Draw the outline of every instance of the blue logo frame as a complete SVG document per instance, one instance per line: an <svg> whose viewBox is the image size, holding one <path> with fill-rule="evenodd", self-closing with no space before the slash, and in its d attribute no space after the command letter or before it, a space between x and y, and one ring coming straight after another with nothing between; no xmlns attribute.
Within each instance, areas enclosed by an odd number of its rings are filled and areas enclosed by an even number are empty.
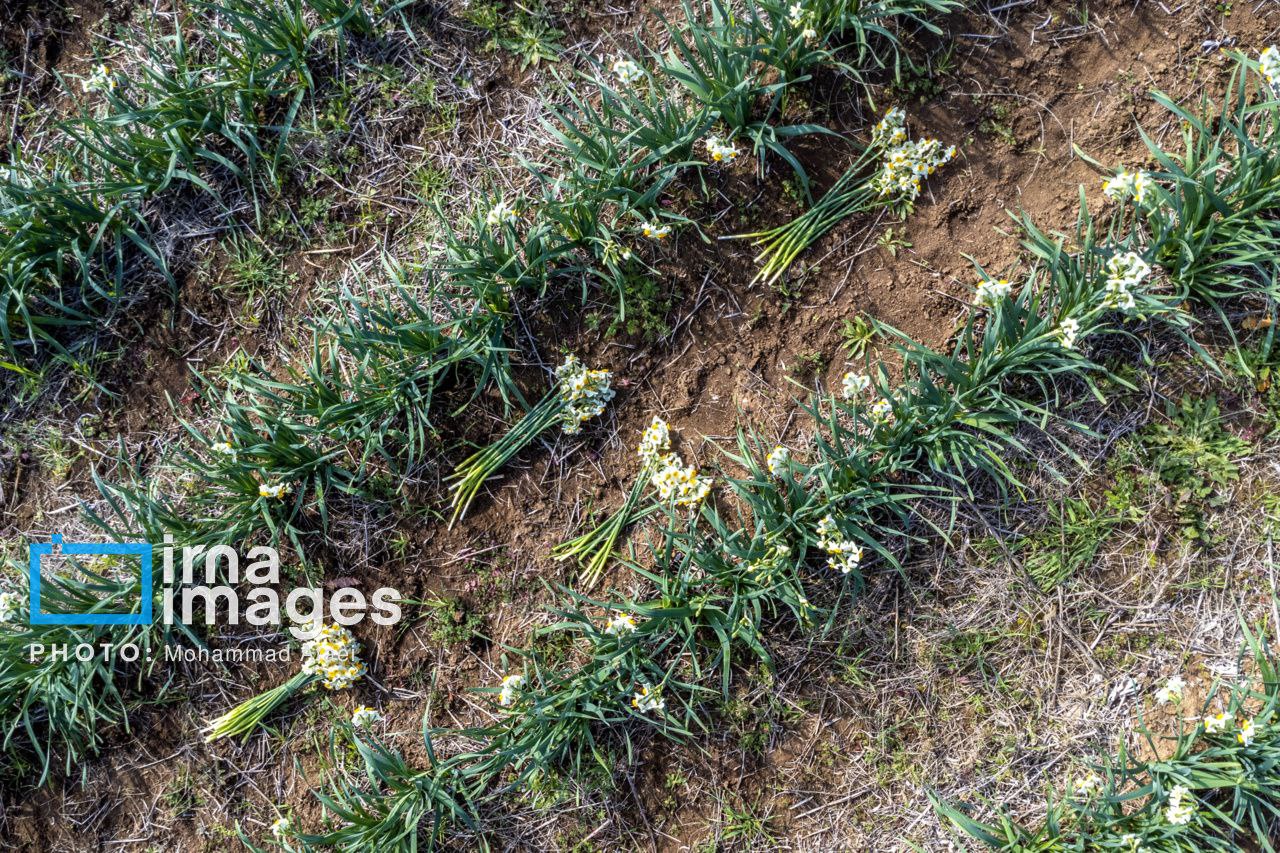
<svg viewBox="0 0 1280 853"><path fill-rule="evenodd" d="M61 534L53 534L49 543L30 545L29 581L30 597L30 625L148 625L153 621L152 563L153 549L150 543L64 543ZM140 613L121 614L115 613L96 613L78 614L70 613L46 614L41 612L41 558L53 554L54 546L60 546L63 554L72 556L95 555L135 555L140 559L142 604Z"/></svg>

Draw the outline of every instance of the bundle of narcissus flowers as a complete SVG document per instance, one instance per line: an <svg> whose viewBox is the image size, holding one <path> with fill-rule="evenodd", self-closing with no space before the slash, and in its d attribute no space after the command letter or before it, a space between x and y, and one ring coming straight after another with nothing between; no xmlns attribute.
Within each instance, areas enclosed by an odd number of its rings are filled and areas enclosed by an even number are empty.
<svg viewBox="0 0 1280 853"><path fill-rule="evenodd" d="M303 643L301 671L281 685L257 695L210 722L206 728L206 741L213 741L227 736L246 735L254 730L269 713L294 695L318 683L328 690L348 689L366 673L366 667L359 657L362 646L347 628L336 624L322 626L318 623L312 626L315 636Z"/></svg>
<svg viewBox="0 0 1280 853"><path fill-rule="evenodd" d="M789 223L767 231L736 235L740 238L754 238L754 244L763 247L757 259L763 266L755 279L772 283L786 271L803 250L849 216L879 208L888 207L905 215L923 190L923 182L956 156L956 149L932 138L910 139L907 132L905 112L897 108L889 110L873 129L870 142L831 189L807 211Z"/></svg>
<svg viewBox="0 0 1280 853"><path fill-rule="evenodd" d="M602 414L615 393L611 386L612 375L608 370L589 369L575 356L570 354L556 370L557 391L564 403L563 431L571 434L579 432L583 423Z"/></svg>
<svg viewBox="0 0 1280 853"><path fill-rule="evenodd" d="M641 471L622 506L602 524L588 533L563 543L555 548L552 554L558 559L578 558L584 567L582 583L589 586L597 581L623 530L631 524L656 512L667 502L675 506L696 508L710 492L711 480L701 474L695 466L686 466L680 456L671 449L670 427L664 419L655 416L642 434L637 451L641 464ZM640 506L646 489L651 484L657 494L660 503Z"/></svg>
<svg viewBox="0 0 1280 853"><path fill-rule="evenodd" d="M348 629L335 623L322 627L318 636L303 643L302 648L303 661L301 671L305 674L319 676L324 687L333 690L349 688L367 672L366 668L358 655L362 647Z"/></svg>
<svg viewBox="0 0 1280 853"><path fill-rule="evenodd" d="M943 146L939 140L932 138L909 140L905 128L905 115L902 110L896 108L889 111L873 130L872 146L884 149L881 172L872 180L872 185L881 197L893 196L908 201L915 201L922 189L922 182L942 166L954 159L956 152L955 146Z"/></svg>
<svg viewBox="0 0 1280 853"><path fill-rule="evenodd" d="M555 383L539 403L499 440L464 460L450 477L454 481L452 504L454 521L461 517L486 481L511 458L547 430L559 423L566 434L577 434L585 422L601 415L615 395L612 385L612 375L608 370L591 369L571 353L555 371Z"/></svg>
<svg viewBox="0 0 1280 853"><path fill-rule="evenodd" d="M696 506L708 495L712 483L708 478L701 476L695 466L685 466L681 457L671 450L669 424L656 416L643 435L638 452L646 473L652 471L651 481L663 501L671 500L678 506Z"/></svg>

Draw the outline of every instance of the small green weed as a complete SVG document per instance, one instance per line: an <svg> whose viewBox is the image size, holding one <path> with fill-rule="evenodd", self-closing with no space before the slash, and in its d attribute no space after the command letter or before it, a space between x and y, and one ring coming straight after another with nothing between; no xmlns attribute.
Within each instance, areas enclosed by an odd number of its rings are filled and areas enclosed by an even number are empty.
<svg viewBox="0 0 1280 853"><path fill-rule="evenodd" d="M1239 459L1250 452L1250 444L1227 431L1223 426L1218 404L1213 397L1197 400L1185 396L1178 407L1168 406L1169 422L1153 424L1138 438L1147 454L1146 462L1173 494L1175 509L1183 534L1190 539L1212 545L1210 514L1228 501L1221 492L1240 478Z"/></svg>

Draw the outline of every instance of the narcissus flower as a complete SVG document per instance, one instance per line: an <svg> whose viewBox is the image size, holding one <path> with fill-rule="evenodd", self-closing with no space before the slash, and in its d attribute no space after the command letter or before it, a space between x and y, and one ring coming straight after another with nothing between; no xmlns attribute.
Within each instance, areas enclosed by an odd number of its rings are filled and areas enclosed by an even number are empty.
<svg viewBox="0 0 1280 853"><path fill-rule="evenodd" d="M557 387L560 395L567 405L562 425L564 432L571 434L579 432L582 423L603 413L606 406L614 397L615 393L611 386L612 375L609 371L588 369L577 357L571 354L556 370Z"/></svg>
<svg viewBox="0 0 1280 853"><path fill-rule="evenodd" d="M662 224L656 223L645 223L641 228L641 232L644 237L655 240L663 240L670 235L672 228L668 225Z"/></svg>
<svg viewBox="0 0 1280 853"><path fill-rule="evenodd" d="M0 592L0 623L5 623L14 621L18 614L19 598L16 594L9 592Z"/></svg>
<svg viewBox="0 0 1280 853"><path fill-rule="evenodd" d="M700 475L695 466L683 466L678 456L674 454L668 454L665 465L653 476L653 484L662 500L673 500L678 506L696 506L706 497L711 488L711 480Z"/></svg>
<svg viewBox="0 0 1280 853"><path fill-rule="evenodd" d="M1151 203L1155 196L1155 183L1150 174L1144 171L1129 172L1122 170L1113 177L1103 181L1103 193L1110 199L1123 202L1131 199L1141 206Z"/></svg>
<svg viewBox="0 0 1280 853"><path fill-rule="evenodd" d="M1104 780L1097 772L1092 772L1076 780L1074 787L1075 791L1084 796L1091 796L1100 792L1104 786Z"/></svg>
<svg viewBox="0 0 1280 853"><path fill-rule="evenodd" d="M861 394L871 387L871 379L864 374L854 371L849 371L844 374L841 381L842 391L842 396L846 399L851 399Z"/></svg>
<svg viewBox="0 0 1280 853"><path fill-rule="evenodd" d="M1080 322L1076 319L1071 317L1067 317L1062 320L1055 333L1062 347L1066 349L1074 349L1076 345L1080 329Z"/></svg>
<svg viewBox="0 0 1280 853"><path fill-rule="evenodd" d="M864 553L863 547L857 542L844 538L832 515L826 515L819 523L816 530L818 538L818 546L828 553L828 566L845 574L849 574L859 567Z"/></svg>
<svg viewBox="0 0 1280 853"><path fill-rule="evenodd" d="M354 710L351 717L351 725L356 728L367 728L379 722L383 719L382 715L374 709L367 706L361 705Z"/></svg>
<svg viewBox="0 0 1280 853"><path fill-rule="evenodd" d="M1247 747L1252 743L1256 735L1256 727L1253 719L1246 719L1241 724L1237 733L1237 739L1240 744Z"/></svg>
<svg viewBox="0 0 1280 853"><path fill-rule="evenodd" d="M518 220L518 214L515 208L504 200L500 200L493 205L486 214L485 223L490 228L497 228L506 225L514 225Z"/></svg>
<svg viewBox="0 0 1280 853"><path fill-rule="evenodd" d="M234 455L235 451L232 445L226 441L218 441L211 444L211 449L215 452L226 455Z"/></svg>
<svg viewBox="0 0 1280 853"><path fill-rule="evenodd" d="M302 672L320 676L322 685L329 690L345 689L350 687L368 671L358 656L362 646L348 629L338 624L329 624L320 629L316 637L302 644Z"/></svg>
<svg viewBox="0 0 1280 853"><path fill-rule="evenodd" d="M656 415L643 434L637 451L643 466L656 466L670 451L670 429L666 421Z"/></svg>
<svg viewBox="0 0 1280 853"><path fill-rule="evenodd" d="M638 82L644 78L644 73L640 66L635 62L629 59L623 58L618 58L612 65L613 74L624 84L631 85Z"/></svg>
<svg viewBox="0 0 1280 853"><path fill-rule="evenodd" d="M803 27L800 37L806 41L811 41L817 38L817 32L813 25L814 23L813 14L800 3L795 3L788 9L788 23L795 27Z"/></svg>
<svg viewBox="0 0 1280 853"><path fill-rule="evenodd" d="M735 161L739 153L731 141L722 141L719 136L712 135L707 137L704 143L707 151L713 162L722 163L731 163Z"/></svg>
<svg viewBox="0 0 1280 853"><path fill-rule="evenodd" d="M93 67L90 76L81 80L82 91L86 93L98 91L107 91L112 92L116 91L119 85L119 80L107 64L98 64Z"/></svg>
<svg viewBox="0 0 1280 853"><path fill-rule="evenodd" d="M502 681L498 701L501 706L508 707L514 704L519 697L525 683L525 677L519 673L505 676Z"/></svg>
<svg viewBox="0 0 1280 853"><path fill-rule="evenodd" d="M1155 694L1156 703L1161 705L1180 701L1182 697L1182 693L1185 687L1185 681L1179 676L1176 675L1168 679L1165 685L1158 689Z"/></svg>
<svg viewBox="0 0 1280 853"><path fill-rule="evenodd" d="M705 498L711 489L711 480L700 475L695 466L685 466L679 454L671 451L669 425L662 419L655 416L643 434L637 451L645 472L650 472L650 483L657 491L662 500L673 500L679 506L695 506Z"/></svg>
<svg viewBox="0 0 1280 853"><path fill-rule="evenodd" d="M614 636L621 636L632 633L637 630L638 627L632 614L621 611L615 611L614 616L605 627L605 633Z"/></svg>
<svg viewBox="0 0 1280 853"><path fill-rule="evenodd" d="M775 476L781 476L789 469L790 451L788 448L779 445L772 450L768 455L766 459L766 465L769 472Z"/></svg>
<svg viewBox="0 0 1280 853"><path fill-rule="evenodd" d="M1207 733L1222 733L1232 726L1235 717L1229 712L1221 712L1221 713L1203 718L1204 726Z"/></svg>
<svg viewBox="0 0 1280 853"><path fill-rule="evenodd" d="M922 182L939 168L954 159L956 152L955 146L944 147L938 139L908 140L905 128L905 114L898 108L889 111L873 130L871 144L885 148L881 170L871 181L881 196L897 195L908 201L916 200L922 189Z"/></svg>
<svg viewBox="0 0 1280 853"><path fill-rule="evenodd" d="M985 279L978 284L976 292L976 299L979 304L989 308L994 308L1001 304L1010 294L1012 286L1007 279Z"/></svg>
<svg viewBox="0 0 1280 853"><path fill-rule="evenodd" d="M1196 801L1184 785L1175 785L1169 795L1165 812L1166 821L1174 825L1186 825L1194 817Z"/></svg>
<svg viewBox="0 0 1280 853"><path fill-rule="evenodd" d="M873 422L877 424L883 424L890 423L895 419L892 403L888 400L882 398L872 403L868 411L868 415Z"/></svg>
<svg viewBox="0 0 1280 853"><path fill-rule="evenodd" d="M659 691L647 685L641 685L640 689L634 694L631 705L642 713L655 712L662 713L665 709L665 701L661 696Z"/></svg>
<svg viewBox="0 0 1280 853"><path fill-rule="evenodd" d="M1125 311L1132 311L1136 306L1134 291L1151 273L1151 266L1133 251L1110 257L1105 265L1107 274L1103 303L1104 307L1119 309Z"/></svg>
<svg viewBox="0 0 1280 853"><path fill-rule="evenodd" d="M274 499L278 499L284 496L287 488L285 484L277 484L261 483L259 486L259 495L261 498Z"/></svg>
<svg viewBox="0 0 1280 853"><path fill-rule="evenodd" d="M291 823L289 819L285 817L280 817L271 824L270 831L275 838L280 839L288 835L291 830Z"/></svg>
<svg viewBox="0 0 1280 853"><path fill-rule="evenodd" d="M896 146L906 141L907 137L905 126L905 113L900 108L891 108L874 127L872 133L872 145L888 147Z"/></svg>
<svg viewBox="0 0 1280 853"><path fill-rule="evenodd" d="M1280 90L1280 51L1274 46L1269 46L1259 55L1259 66L1261 72L1273 89Z"/></svg>
<svg viewBox="0 0 1280 853"><path fill-rule="evenodd" d="M1140 838L1136 835L1132 833L1125 833L1118 838L1121 843L1126 844L1125 853L1145 853L1146 849L1142 847Z"/></svg>

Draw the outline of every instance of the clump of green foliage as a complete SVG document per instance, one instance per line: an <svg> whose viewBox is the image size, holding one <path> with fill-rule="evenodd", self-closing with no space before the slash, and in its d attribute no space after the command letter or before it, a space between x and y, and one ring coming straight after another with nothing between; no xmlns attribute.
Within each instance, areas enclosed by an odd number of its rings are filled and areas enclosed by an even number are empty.
<svg viewBox="0 0 1280 853"><path fill-rule="evenodd" d="M1204 701L1200 716L1207 720L1216 698L1225 692L1225 728L1211 732L1199 717L1182 723L1173 737L1159 737L1141 724L1138 729L1153 753L1168 757L1136 761L1125 748L1102 759L1097 768L1100 784L1096 790L1078 790L1048 801L1044 822L1029 827L999 808L994 820L985 822L931 794L936 810L961 832L994 850L1051 853L1074 851L1152 851L1164 853L1187 851L1238 851L1254 843L1267 852L1275 849L1273 828L1280 805L1280 777L1273 771L1280 758L1280 668L1264 634L1242 626L1246 640L1240 658L1254 667L1252 676L1233 684L1214 684Z"/></svg>
<svg viewBox="0 0 1280 853"><path fill-rule="evenodd" d="M1147 465L1172 492L1174 511L1184 537L1207 544L1212 544L1211 514L1229 501L1227 490L1240 476L1239 461L1251 452L1250 444L1226 430L1215 398L1195 399L1185 396L1178 406L1168 405L1168 422L1153 423L1139 438Z"/></svg>

